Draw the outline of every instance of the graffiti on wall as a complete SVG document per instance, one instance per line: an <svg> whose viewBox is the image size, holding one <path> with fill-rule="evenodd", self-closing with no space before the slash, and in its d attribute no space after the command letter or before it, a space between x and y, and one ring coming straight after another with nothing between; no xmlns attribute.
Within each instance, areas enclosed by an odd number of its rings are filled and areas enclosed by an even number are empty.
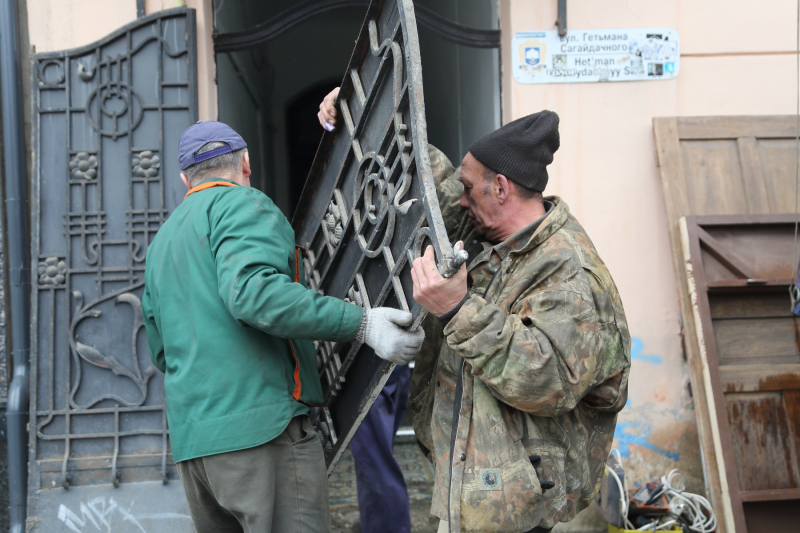
<svg viewBox="0 0 800 533"><path fill-rule="evenodd" d="M675 461L679 460L679 454L662 448L654 444L649 440L652 435L652 428L640 420L631 420L633 421L618 422L615 431L616 446L623 457L630 457L629 446L633 445L645 448L665 456ZM631 341L631 361L642 361L651 364L658 365L662 364L662 357L644 353L644 343L642 339L633 337ZM625 408L629 408L634 404L629 397Z"/></svg>
<svg viewBox="0 0 800 533"><path fill-rule="evenodd" d="M134 504L133 500L126 509L116 502L114 498L108 498L101 496L89 500L85 502L81 502L77 512L60 503L57 517L69 530L75 533L101 532L110 533L118 531L126 524L128 530L148 533L142 522L146 524L150 520L169 520L180 519L191 520L189 515L177 513L151 513L134 515L132 511Z"/></svg>

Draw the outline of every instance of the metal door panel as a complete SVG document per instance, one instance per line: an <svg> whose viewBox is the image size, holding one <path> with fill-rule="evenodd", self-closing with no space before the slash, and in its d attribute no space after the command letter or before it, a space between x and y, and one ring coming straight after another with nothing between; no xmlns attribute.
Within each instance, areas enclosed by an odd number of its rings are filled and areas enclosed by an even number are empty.
<svg viewBox="0 0 800 533"><path fill-rule="evenodd" d="M55 524L72 530L63 518L71 515L53 511L65 489L89 494L87 485L117 485L142 481L159 481L164 484L176 477L169 449L162 375L151 364L141 312L145 252L155 233L186 192L178 176L177 145L181 131L197 120L195 11L183 8L163 11L137 20L95 43L73 50L36 54L33 68L35 168L32 196L32 318L29 510L40 530L55 530ZM184 509L182 490L165 490L164 499Z"/></svg>
<svg viewBox="0 0 800 533"><path fill-rule="evenodd" d="M426 313L413 300L409 260L417 256L425 243L434 245L441 272L449 275L455 263L439 209L428 153L419 48L412 0L385 0L371 2L337 100L339 118L336 132L324 134L293 223L298 245L306 249L304 264L309 286L327 294L367 307L389 306L413 312L417 326ZM317 344L318 365L325 395L325 406L315 410L315 424L323 439L330 473L394 367L375 356L369 346L358 344L321 342Z"/></svg>

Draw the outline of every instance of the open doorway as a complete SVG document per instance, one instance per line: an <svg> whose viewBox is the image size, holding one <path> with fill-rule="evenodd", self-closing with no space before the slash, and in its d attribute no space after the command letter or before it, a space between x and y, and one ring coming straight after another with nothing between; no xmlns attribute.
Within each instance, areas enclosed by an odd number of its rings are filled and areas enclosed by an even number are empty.
<svg viewBox="0 0 800 533"><path fill-rule="evenodd" d="M267 2L256 0L214 0L215 32L222 35L250 35L238 45L216 53L219 120L228 123L242 135L248 144L254 173L251 183L271 197L288 218L292 217L322 134L316 118L319 102L342 79L369 2L356 0L348 2L326 0L298 3L291 0L274 0ZM429 142L439 148L457 165L473 141L500 126L500 49L470 46L467 39L455 39L451 36L460 29L497 30L498 24L496 0L415 0L418 22L419 36Z"/></svg>

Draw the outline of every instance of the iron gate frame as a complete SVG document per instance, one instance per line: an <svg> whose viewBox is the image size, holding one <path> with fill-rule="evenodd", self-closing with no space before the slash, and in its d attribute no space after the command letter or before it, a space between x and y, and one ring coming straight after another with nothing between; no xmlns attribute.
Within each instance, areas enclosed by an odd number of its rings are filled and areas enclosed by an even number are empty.
<svg viewBox="0 0 800 533"><path fill-rule="evenodd" d="M143 288L145 251L151 239L171 211L168 206L182 186L175 174L169 182L164 163L168 150L164 140L165 111L188 111L187 127L198 120L196 16L194 9L174 8L141 17L93 43L73 49L35 54L32 71L34 160L31 213L31 323L30 422L29 441L29 500L45 487L42 477L48 475L51 483L69 490L72 474L83 473L78 484L112 483L117 488L124 468L157 468L157 476L134 474L131 481L159 479L165 484L176 478L169 451L165 405L144 405L159 382L150 380L156 369L150 365L142 372L136 346L143 327L140 304L134 292ZM65 233L66 254L43 253L40 235L42 230L42 115L64 112L66 119L66 159L70 164L61 178L66 180ZM113 300L130 305L133 311L132 366L77 340L76 329L82 320L101 316L93 306ZM103 136L115 141L127 136L128 168L123 175L129 192L126 225L127 240L106 237L102 190L104 186ZM81 365L88 364L128 377L141 390L141 398L130 401L112 392L80 404L76 399L81 383ZM158 66L155 104L146 104L133 85L133 57L152 42L157 42ZM67 395L61 408L56 408L56 343L63 342L56 333L56 291L64 292L69 337L64 370ZM40 294L50 292L49 322L50 334L48 354L50 386L48 406L39 401L40 389ZM146 111L158 112L158 146L134 146L132 138ZM150 435L162 438L159 454L120 454L120 444L126 438ZM73 115L84 113L96 136L94 149L73 149ZM70 457L72 440L112 441L108 456ZM85 274L95 265L98 297L87 304L81 292L73 289L71 279L74 274ZM105 431L73 433L71 424L73 417L114 418ZM104 245L128 246L128 268L104 267L103 249ZM132 424L126 419L144 412L161 413L161 429L121 429L121 425ZM64 441L64 451L59 469L54 467L55 460L37 457L40 441ZM186 81L170 81L163 79L165 56L186 63ZM97 84L82 107L72 104L73 76L92 84ZM82 239L83 255L89 268L72 268L72 237ZM64 91L63 107L43 106L42 96L48 91ZM185 29L179 36L176 21L173 44L166 41L164 26L178 19L184 20ZM185 90L189 103L166 104L165 92ZM42 430L58 416L64 417L62 434L44 434ZM125 53L103 58L103 50L125 38ZM81 187L82 212L73 212L71 202L73 186ZM134 32L150 25L158 31L134 44ZM104 293L103 283L128 282L126 288ZM104 107L111 96L123 101L122 112ZM144 207L136 206L135 189L137 182L143 186ZM158 188L159 208L150 208L151 184ZM94 194L95 212L88 210L89 194ZM83 59L94 56L94 65L87 66ZM127 122L128 130L119 130L120 122ZM174 43L185 44L184 48L170 49ZM97 473L111 470L108 479ZM95 193L86 193L87 186L94 186ZM60 471L59 483L52 479Z"/></svg>
<svg viewBox="0 0 800 533"><path fill-rule="evenodd" d="M434 246L440 272L450 277L467 257L464 251L456 255L448 239L437 198L428 149L418 35L412 0L376 0L370 4L338 96L339 119L337 131L324 133L293 220L297 243L304 251L304 268L309 288L366 307L389 305L413 312L415 330L428 313L412 299L410 265L427 241ZM312 418L322 441L330 475L396 365L377 358L370 347L362 343L316 342L317 362L324 393L324 404L313 409ZM387 270L389 275L381 279L378 273Z"/></svg>

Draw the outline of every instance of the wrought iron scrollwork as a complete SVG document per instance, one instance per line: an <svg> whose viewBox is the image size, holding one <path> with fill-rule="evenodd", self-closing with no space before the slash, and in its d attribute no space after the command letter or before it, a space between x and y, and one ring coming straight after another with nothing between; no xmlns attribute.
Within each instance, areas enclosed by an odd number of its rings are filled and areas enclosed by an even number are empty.
<svg viewBox="0 0 800 533"><path fill-rule="evenodd" d="M162 380L147 355L141 302L146 250L156 232L182 198L180 179L163 179L178 174L174 145L164 140L197 120L195 28L194 11L182 7L143 17L100 41L78 49L35 55L34 76L35 176L32 195L32 248L38 263L33 279L31 370L31 498L45 487L124 482L135 478L167 481L175 476L171 466Z"/></svg>
<svg viewBox="0 0 800 533"><path fill-rule="evenodd" d="M416 328L426 313L411 299L410 264L425 241L435 246L442 272L448 271L448 261L454 257L439 213L427 147L419 52L412 0L389 0L371 4L337 100L343 127L333 134L326 132L309 176L309 180L294 221L298 244L308 251L303 258L308 285L321 293L338 297L367 308L387 305L413 312ZM393 367L374 356L369 348L359 343L316 342L318 366L324 394L324 405L314 411L314 421L325 445L328 467L331 471Z"/></svg>
<svg viewBox="0 0 800 533"><path fill-rule="evenodd" d="M148 365L143 375L139 366L137 339L141 330L144 326L141 300L131 292L123 292L114 298L114 294L107 295L84 306L84 297L80 290L72 290L76 307L70 327L70 345L75 355L94 366L112 371L116 375L130 379L138 387L142 397L131 400L127 400L115 393L108 393L95 397L87 404L79 405L75 397L81 383L81 367L80 362L76 361L76 378L71 390L70 401L74 408L87 409L105 400L112 400L127 407L140 406L145 402L148 391L148 382L155 373L155 369L152 365ZM125 365L113 355L106 355L96 348L79 341L76 331L79 324L86 318L99 318L102 313L96 306L111 299L115 299L116 304L127 303L133 309L132 337L130 357L130 366Z"/></svg>

